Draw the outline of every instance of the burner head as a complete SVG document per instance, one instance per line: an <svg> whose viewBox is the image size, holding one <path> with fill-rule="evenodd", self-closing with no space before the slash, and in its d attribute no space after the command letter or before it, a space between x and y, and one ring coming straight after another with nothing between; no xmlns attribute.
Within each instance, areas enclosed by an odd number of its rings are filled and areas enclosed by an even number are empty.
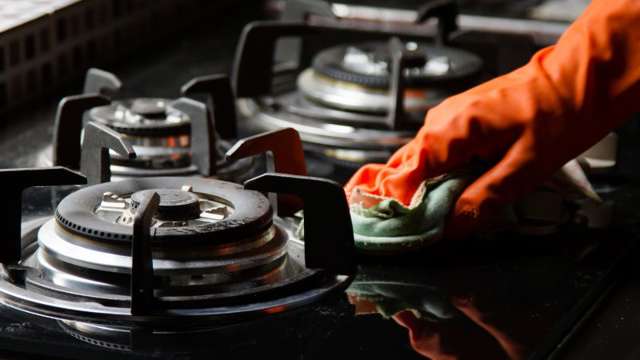
<svg viewBox="0 0 640 360"><path fill-rule="evenodd" d="M138 114L148 119L162 119L167 117L167 107L165 99L142 98L138 98L131 101L130 106L130 111L136 114Z"/></svg>
<svg viewBox="0 0 640 360"><path fill-rule="evenodd" d="M312 66L315 72L331 79L357 85L379 89L387 89L390 85L390 56L387 43L381 42L365 42L367 43L338 46L321 51L314 59ZM441 86L453 86L458 87L466 85L481 71L482 61L478 56L460 49L407 42L405 45L407 50L425 55L426 61L423 66L406 69L404 76L408 87L419 88Z"/></svg>
<svg viewBox="0 0 640 360"><path fill-rule="evenodd" d="M79 235L86 236L95 241L120 242L131 240L131 228L137 208L144 197L151 192L156 192L161 197L158 212L154 217L154 240L158 243L224 243L256 236L271 226L272 211L268 199L259 193L245 190L239 185L222 181L191 178L147 178L102 184L82 189L71 194L61 201L56 211L57 223L68 231Z"/></svg>
<svg viewBox="0 0 640 360"><path fill-rule="evenodd" d="M182 220L195 219L199 217L201 212L199 197L191 192L182 190L172 189L152 189L150 190L143 190L136 192L131 195L131 202L132 208L137 210L142 201L154 192L158 194L160 198L160 202L158 208L158 218L169 220Z"/></svg>
<svg viewBox="0 0 640 360"><path fill-rule="evenodd" d="M96 107L89 111L89 116L91 120L96 121L124 134L135 136L159 136L185 134L189 134L190 128L190 120L188 116L182 112L170 107L171 100L162 98L135 98L131 99L118 101L106 106Z"/></svg>

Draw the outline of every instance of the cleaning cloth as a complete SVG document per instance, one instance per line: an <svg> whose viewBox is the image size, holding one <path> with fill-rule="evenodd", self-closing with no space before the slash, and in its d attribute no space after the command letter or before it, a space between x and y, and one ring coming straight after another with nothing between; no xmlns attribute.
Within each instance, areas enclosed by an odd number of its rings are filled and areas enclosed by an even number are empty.
<svg viewBox="0 0 640 360"><path fill-rule="evenodd" d="M350 211L354 234L355 245L361 252L384 254L392 254L408 252L423 247L440 240L443 236L446 219L465 188L474 178L472 174L478 171L477 167L464 173L459 172L428 179L423 181L407 206L395 199L365 192L359 188L354 188L349 197ZM583 168L577 160L571 160L560 169L540 188L548 188L566 201L576 203L587 201L594 204L603 203L589 182ZM534 195L539 197L537 206L531 206L531 201L522 200L514 206L523 213L510 220L506 210L503 215L505 223L510 221L514 225L535 214L537 220L561 221L557 219L546 219L555 216L552 205L547 202L544 196Z"/></svg>
<svg viewBox="0 0 640 360"><path fill-rule="evenodd" d="M349 197L351 218L353 224L355 245L360 251L375 253L402 253L428 245L441 239L444 231L445 219L468 182L466 177L446 175L424 181L414 195L408 207L393 198L384 197L367 193L356 188Z"/></svg>

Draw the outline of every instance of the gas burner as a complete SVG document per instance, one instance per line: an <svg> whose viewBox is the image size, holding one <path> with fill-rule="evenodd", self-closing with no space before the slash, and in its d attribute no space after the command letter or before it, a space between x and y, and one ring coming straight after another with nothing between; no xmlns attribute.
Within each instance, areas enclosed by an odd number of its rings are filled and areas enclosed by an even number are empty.
<svg viewBox="0 0 640 360"><path fill-rule="evenodd" d="M334 182L300 175L264 174L241 185L219 180L194 177L160 177L129 179L92 185L71 193L59 203L54 217L33 223L11 242L7 242L1 252L0 302L22 310L70 322L86 323L101 328L120 329L143 325L161 329L197 328L261 317L305 306L347 286L352 272L353 237L346 200L341 187ZM287 169L294 174L305 174L300 140L292 130L285 130L243 140L230 150L229 158L237 159L273 151L275 169ZM83 177L63 168L0 171L0 175L16 187L10 206L20 209L20 190L35 185L82 183ZM89 138L90 143L115 144L111 149L122 155L125 151L114 140L120 135L90 122ZM105 153L109 145L84 147L100 155L100 160L92 162L89 180L104 179L109 157ZM2 219L12 235L21 224L18 212ZM299 197L278 195L277 216L269 199L260 192L285 192ZM298 197L304 200L305 224L293 214L301 210Z"/></svg>
<svg viewBox="0 0 640 360"><path fill-rule="evenodd" d="M44 166L58 165L78 169L79 152L82 129L89 120L104 125L125 136L136 152L136 158L124 158L114 153L111 170L114 180L135 177L204 175L221 179L238 181L245 180L254 173L256 165L252 159L245 159L235 162L228 162L223 155L232 146L228 139L235 138L235 111L229 82L225 76L211 76L195 78L182 88L183 94L205 93L209 95L210 108L215 108L212 114L204 105L190 101L185 98L175 99L139 97L110 101L100 94L114 95L120 90L121 82L115 75L98 69L90 69L85 80L84 95L67 97L60 102L55 122L53 147L45 149L40 158L40 164Z"/></svg>
<svg viewBox="0 0 640 360"><path fill-rule="evenodd" d="M260 132L290 127L298 130L307 150L315 157L330 161L338 167L352 170L367 162L384 162L397 149L411 140L424 121L425 112L449 96L468 88L481 78L483 63L479 57L464 50L452 47L448 41L452 32L456 30L456 6L454 1L435 2L424 7L414 27L423 27L429 19L437 19L438 25L435 42L428 44L426 39L388 27L383 23L361 25L332 18L330 6L323 2L310 3L293 1L284 16L285 22L259 22L248 25L243 32L234 67L234 84L241 114L248 120L242 123L248 132ZM256 66L255 59L265 60L264 54L273 54L260 66Z"/></svg>
<svg viewBox="0 0 640 360"><path fill-rule="evenodd" d="M162 285L155 296L179 307L186 303L225 303L261 293L276 292L294 280L303 280L315 274L298 261L304 248L287 242L289 236L285 229L274 224L268 199L258 192L244 190L240 185L214 180L175 177L171 178L150 178L106 183L81 189L62 200L56 212L56 216L43 224L37 234L38 247L22 261L23 265L33 268L37 277L27 276L26 282L49 293L60 293L59 297L71 296L123 305L130 302L130 274L132 270L131 247L135 217L151 194L158 194L159 202L150 226L154 281ZM181 190L185 186L192 190Z"/></svg>
<svg viewBox="0 0 640 360"><path fill-rule="evenodd" d="M321 51L313 59L312 67L302 72L297 81L298 88L307 97L324 105L344 110L371 113L387 113L390 107L391 99L389 92L392 80L391 58L388 45L382 42L363 42L365 43L337 46ZM427 45L410 41L404 43L405 51L423 55L425 63L403 69L404 82L407 88L404 94L406 111L423 113L457 91L468 87L480 72L482 61L477 56L465 51L448 47Z"/></svg>
<svg viewBox="0 0 640 360"><path fill-rule="evenodd" d="M131 243L131 227L140 205L151 193L158 193L160 201L151 226L154 234L154 241L183 249L187 244L203 242L209 243L213 237L217 245L224 245L231 240L265 238L264 230L271 225L264 219L272 218L268 200L260 194L243 190L240 185L214 180L205 180L194 178L185 182L182 177L169 178L148 178L100 184L76 191L62 200L56 211L56 221L65 231L88 237L95 241L105 241L114 246L120 242ZM66 257L79 256L78 262L83 258L77 253L69 253ZM228 254L234 253L233 249L225 248ZM93 199L100 199L97 203Z"/></svg>
<svg viewBox="0 0 640 360"><path fill-rule="evenodd" d="M189 135L190 129L190 120L188 115L180 111L169 107L173 100L162 98L135 98L126 100L113 102L112 104L93 108L89 111L89 118L94 121L102 123L119 132L134 136L154 135L158 136L175 135Z"/></svg>

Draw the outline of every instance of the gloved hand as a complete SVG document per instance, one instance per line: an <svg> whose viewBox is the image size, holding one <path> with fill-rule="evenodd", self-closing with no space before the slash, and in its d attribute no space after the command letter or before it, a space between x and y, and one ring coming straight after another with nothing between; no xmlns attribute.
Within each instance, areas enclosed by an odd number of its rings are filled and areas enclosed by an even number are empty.
<svg viewBox="0 0 640 360"><path fill-rule="evenodd" d="M423 180L466 167L472 159L481 159L495 164L468 186L458 199L445 233L453 237L466 236L499 209L547 179L564 164L584 151L640 109L640 0L594 0L582 16L571 25L556 45L540 50L527 65L451 98L428 112L424 125L414 139L395 153L386 164L369 164L360 169L345 187L348 196L357 188L363 192L395 199L407 206Z"/></svg>

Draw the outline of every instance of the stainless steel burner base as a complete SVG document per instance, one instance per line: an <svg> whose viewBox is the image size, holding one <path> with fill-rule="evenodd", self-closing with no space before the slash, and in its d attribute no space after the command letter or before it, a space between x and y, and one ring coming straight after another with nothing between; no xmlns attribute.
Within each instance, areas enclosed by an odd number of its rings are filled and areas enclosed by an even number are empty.
<svg viewBox="0 0 640 360"><path fill-rule="evenodd" d="M295 114L280 106L270 106L267 101L252 99L243 99L238 101L239 111L244 118L242 123L248 133L258 133L286 128L293 128L297 130L307 150L322 157L356 167L364 163L377 162L385 162L392 153L400 147L407 143L414 137L420 122L417 121L416 130L389 130L379 127L367 127L346 124L331 120L331 116L335 110L326 109L326 119L311 118Z"/></svg>
<svg viewBox="0 0 640 360"><path fill-rule="evenodd" d="M307 69L300 74L297 84L300 91L315 101L328 106L349 111L366 112L384 114L389 111L392 95L387 91L353 84L331 79L315 72L311 69ZM407 89L405 96L405 111L410 112L425 111L435 106L452 94L440 89L430 89Z"/></svg>
<svg viewBox="0 0 640 360"><path fill-rule="evenodd" d="M197 166L191 165L156 169L142 168L112 164L110 168L112 181L118 181L131 178L146 177L181 176L200 176ZM228 163L220 160L216 173L212 178L240 183L250 178L256 174L256 169L260 167L259 162L253 158L245 158L234 162ZM52 146L47 146L37 155L34 166L39 167L49 167L53 166L52 155Z"/></svg>
<svg viewBox="0 0 640 360"><path fill-rule="evenodd" d="M47 292L37 291L25 280L30 276L39 276L36 270L22 265L12 266L1 265L0 270L1 277L0 286L0 302L18 310L56 319L112 326L151 326L165 328L201 327L206 325L227 323L259 318L272 314L286 312L314 303L328 295L345 289L353 279L349 276L339 275L331 275L311 270L304 270L306 282L268 298L253 297L253 301L212 305L206 302L191 306L171 307L161 300L158 307L151 315L137 316L132 315L127 301L111 301L91 299L75 299ZM277 220L277 225L285 231L292 241L288 241L288 262L303 267L304 247L303 242L295 241L291 223ZM23 231L23 258L29 257L37 248L37 234L43 224L47 219L25 224ZM15 276L17 272L25 276Z"/></svg>

